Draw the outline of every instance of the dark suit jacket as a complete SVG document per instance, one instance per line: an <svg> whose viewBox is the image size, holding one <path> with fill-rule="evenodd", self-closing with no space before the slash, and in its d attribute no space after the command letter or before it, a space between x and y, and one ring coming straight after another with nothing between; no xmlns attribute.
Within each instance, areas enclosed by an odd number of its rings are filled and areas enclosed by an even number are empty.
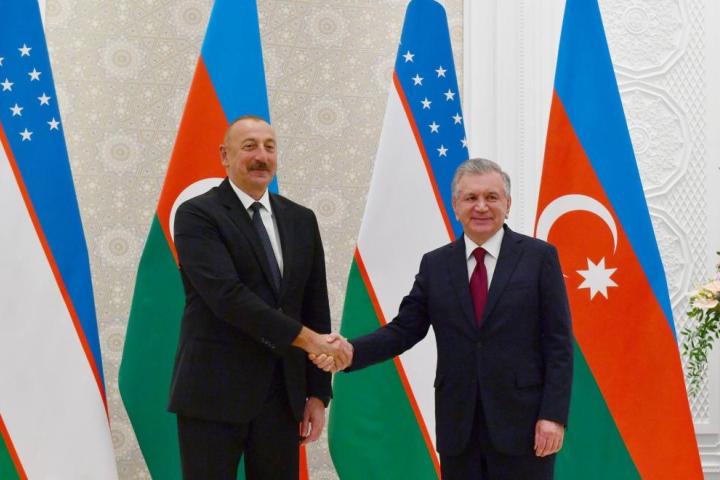
<svg viewBox="0 0 720 480"><path fill-rule="evenodd" d="M281 365L293 415L301 420L307 395L329 400L331 394L330 375L319 370L308 361L305 352L291 345L304 324L316 332L327 333L331 330L323 250L316 218L312 211L278 195L271 194L270 199L279 232L284 266L282 284L279 292L273 287L268 262L249 215L226 178L219 186L182 204L175 218L175 242L186 296L186 300L170 393L169 410L188 417L237 423L246 422L257 415L272 386L274 370Z"/></svg>
<svg viewBox="0 0 720 480"><path fill-rule="evenodd" d="M481 328L476 327L470 290L463 238L424 255L411 292L403 299L397 317L384 327L351 341L356 351L350 370L359 369L400 354L421 340L432 324L437 344L437 366L435 384L435 400L437 449L441 454L461 454L469 438L479 393L492 445L502 453L521 455L532 453L536 420L545 419L567 424L572 375L572 338L570 317L563 277L555 248L545 242L518 234L505 227L505 233L491 283Z"/></svg>

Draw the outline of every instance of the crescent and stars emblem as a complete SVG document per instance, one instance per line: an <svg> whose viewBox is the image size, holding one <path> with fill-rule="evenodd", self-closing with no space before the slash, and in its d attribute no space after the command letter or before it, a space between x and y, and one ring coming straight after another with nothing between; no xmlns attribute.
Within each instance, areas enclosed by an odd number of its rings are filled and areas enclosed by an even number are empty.
<svg viewBox="0 0 720 480"><path fill-rule="evenodd" d="M565 214L576 211L582 211L592 213L601 219L608 226L613 238L613 254L617 248L618 237L617 226L609 210L601 203L595 199L585 195L569 194L557 198L547 205L539 217L537 224L536 237L543 240L547 240L551 229L557 220ZM608 288L618 286L611 277L616 272L617 268L606 268L604 256L598 263L594 263L591 259L587 257L587 270L576 270L584 279L577 289L585 288L589 290L591 300L599 293L608 299Z"/></svg>

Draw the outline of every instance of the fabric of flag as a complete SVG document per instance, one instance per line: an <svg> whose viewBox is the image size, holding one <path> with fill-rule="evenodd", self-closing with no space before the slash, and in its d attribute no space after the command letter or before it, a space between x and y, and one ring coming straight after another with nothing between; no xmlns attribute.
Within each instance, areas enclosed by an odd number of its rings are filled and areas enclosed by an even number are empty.
<svg viewBox="0 0 720 480"><path fill-rule="evenodd" d="M0 451L0 478L117 478L106 404L102 366L88 256L74 188L40 12L37 1L1 1L0 6L0 215Z"/></svg>
<svg viewBox="0 0 720 480"><path fill-rule="evenodd" d="M452 213L450 183L455 170L468 156L464 126L446 14L442 5L433 0L412 0L408 5L388 98L385 116L366 207L349 276L341 329L342 336L353 337L372 331L396 316L401 299L409 292L423 254L448 242L461 233L461 227ZM439 477L439 462L436 454L433 385L436 357L434 336L431 329L426 338L399 358L350 374L336 374L329 423L329 440L332 459L342 480L397 478L434 479Z"/></svg>
<svg viewBox="0 0 720 480"><path fill-rule="evenodd" d="M699 479L703 477L677 346L666 281L626 123L597 2L593 0L567 0L562 30L537 214L536 235L557 245L567 286L575 336L575 370L569 424L564 445L556 464L556 479Z"/></svg>
<svg viewBox="0 0 720 480"><path fill-rule="evenodd" d="M175 415L167 412L169 389L185 299L172 235L175 210L181 203L219 184L226 175L220 161L219 146L230 122L240 116L250 114L269 120L269 113L256 2L252 0L216 0L214 4L156 211L139 265L119 376L120 392L150 473L155 480L182 478ZM303 449L301 477L307 477ZM275 179L270 187L271 191L278 191ZM241 467L238 478L245 478Z"/></svg>

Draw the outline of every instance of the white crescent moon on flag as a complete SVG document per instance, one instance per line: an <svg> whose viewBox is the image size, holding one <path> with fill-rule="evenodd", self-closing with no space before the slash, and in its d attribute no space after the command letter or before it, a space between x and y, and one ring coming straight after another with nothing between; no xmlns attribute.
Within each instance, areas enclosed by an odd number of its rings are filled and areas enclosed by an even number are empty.
<svg viewBox="0 0 720 480"><path fill-rule="evenodd" d="M177 209L183 202L206 192L212 188L219 185L223 180L223 178L215 177L211 177L202 179L191 184L182 191L175 200L172 206L169 217L169 231L174 243L174 221Z"/></svg>
<svg viewBox="0 0 720 480"><path fill-rule="evenodd" d="M601 203L595 199L585 195L573 194L560 196L548 204L539 217L536 230L536 237L543 240L547 240L550 231L555 222L562 216L567 213L575 211L584 211L592 213L601 218L608 227L613 235L614 247L614 253L616 249L618 237L617 230L617 226L609 210Z"/></svg>

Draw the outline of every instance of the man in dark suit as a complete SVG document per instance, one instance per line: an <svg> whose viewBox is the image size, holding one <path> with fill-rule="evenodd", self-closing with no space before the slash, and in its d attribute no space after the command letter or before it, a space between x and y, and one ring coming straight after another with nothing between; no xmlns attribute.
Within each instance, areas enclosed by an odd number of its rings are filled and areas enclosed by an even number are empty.
<svg viewBox="0 0 720 480"><path fill-rule="evenodd" d="M325 409L331 397L330 375L308 362L305 352L329 354L342 361L344 353L319 334L331 331L323 249L314 212L279 195L269 194L267 189L276 171L277 156L274 130L261 117L245 116L230 124L219 152L228 176L219 186L182 204L176 215L174 236L186 299L170 394L169 411L176 413L183 472L185 479L235 479L240 459L244 454L247 479L297 479L299 470L299 441L316 441L325 423Z"/></svg>
<svg viewBox="0 0 720 480"><path fill-rule="evenodd" d="M350 371L360 369L400 354L422 340L432 324L437 344L437 367L435 384L436 438L444 480L527 480L552 478L555 454L561 447L568 416L572 376L572 339L570 315L563 278L556 249L547 243L514 232L504 225L511 203L509 178L495 162L472 158L458 168L453 181L453 208L464 229L464 237L424 255L412 289L402 302L397 317L384 327L364 336L351 340L354 350ZM346 366L338 360L322 355L314 358L319 366L333 371ZM331 341L343 343L343 339L333 334Z"/></svg>

